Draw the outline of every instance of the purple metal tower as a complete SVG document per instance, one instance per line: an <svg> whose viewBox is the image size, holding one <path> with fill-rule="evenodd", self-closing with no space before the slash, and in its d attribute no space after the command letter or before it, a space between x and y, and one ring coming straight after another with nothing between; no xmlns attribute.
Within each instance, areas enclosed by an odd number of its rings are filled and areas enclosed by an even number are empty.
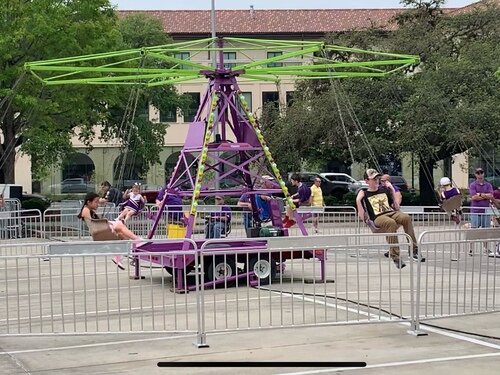
<svg viewBox="0 0 500 375"><path fill-rule="evenodd" d="M270 194L283 193L288 206L295 209L287 189L255 118L251 112L239 88L237 77L245 71L233 71L224 67L223 41L220 37L218 43L219 48L217 67L214 71L201 71L210 80L193 122L190 123L186 139L175 168L167 186L167 192L174 193L184 197L192 197L190 213L187 223L186 238L191 238L197 212L197 200L204 197L221 195L239 197L245 193L249 195L253 209L253 217L258 221L255 199L255 194ZM283 224L275 201L275 207L271 206L273 226L282 228ZM301 216L294 210L294 218L303 235L307 235ZM160 213L156 219L148 237L152 238L160 219ZM272 176L276 182L272 187L263 178L266 175ZM164 210L165 199L159 213Z"/></svg>

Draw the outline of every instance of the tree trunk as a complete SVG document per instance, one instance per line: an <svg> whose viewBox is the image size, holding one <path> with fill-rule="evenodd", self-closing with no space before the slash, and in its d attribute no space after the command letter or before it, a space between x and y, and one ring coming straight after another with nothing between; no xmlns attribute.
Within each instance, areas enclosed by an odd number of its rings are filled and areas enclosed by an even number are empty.
<svg viewBox="0 0 500 375"><path fill-rule="evenodd" d="M16 158L15 143L16 143L14 127L14 114L12 111L8 111L5 116L2 126L3 142L0 146L0 183L15 184L15 162Z"/></svg>
<svg viewBox="0 0 500 375"><path fill-rule="evenodd" d="M423 159L420 156L419 165L419 179L420 201L421 205L427 205L434 206L438 204L434 189L433 172L435 160Z"/></svg>

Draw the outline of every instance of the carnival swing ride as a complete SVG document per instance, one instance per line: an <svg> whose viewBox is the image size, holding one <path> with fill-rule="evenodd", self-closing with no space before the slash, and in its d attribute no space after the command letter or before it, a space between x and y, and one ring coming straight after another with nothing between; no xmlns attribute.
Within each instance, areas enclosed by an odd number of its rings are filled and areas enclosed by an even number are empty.
<svg viewBox="0 0 500 375"><path fill-rule="evenodd" d="M25 69L47 86L84 84L89 85L130 85L131 89L209 80L194 119L189 125L188 133L174 170L166 187L168 192L190 200L189 215L185 224L185 239L193 238L198 211L198 201L204 197L226 196L239 197L245 193L249 195L253 210L252 214L255 225L259 226L259 214L255 203L256 195L283 193L285 203L293 214L296 224L304 237L308 234L303 222L303 216L298 213L258 122L248 105L238 83L249 81L281 82L358 77L383 77L398 71L402 71L420 62L417 56L364 50L326 44L319 41L295 41L216 37L144 48L26 63ZM214 257L220 260L219 264L208 264L209 274L221 276L227 281L236 275L234 268L238 258ZM171 271L180 270L186 271L193 263L194 256L161 257L160 264ZM265 267L247 256L249 273L255 276L258 269L263 270L262 278L268 277L277 268L274 261L258 254L258 262L265 261ZM226 242L234 250L266 249L266 240L262 238L249 241L236 238ZM149 252L181 250L178 243L173 245L152 242L135 248L134 254L139 260L141 251ZM272 225L287 237L289 231L283 228L280 205L271 204ZM152 239L158 226L166 201L165 199L147 237ZM223 59L231 53L243 56L241 62L229 64ZM312 250L309 256L318 258L324 268L324 253ZM277 183L270 187L262 178L266 175L272 176ZM266 51L276 52L273 57L258 59L253 56L265 56ZM230 179L232 188L225 188L221 182ZM202 58L212 53L213 65ZM292 253L281 256L281 262L296 255ZM182 251L190 248L190 242L184 241ZM196 240L198 247L206 240ZM349 56L341 60L337 56Z"/></svg>

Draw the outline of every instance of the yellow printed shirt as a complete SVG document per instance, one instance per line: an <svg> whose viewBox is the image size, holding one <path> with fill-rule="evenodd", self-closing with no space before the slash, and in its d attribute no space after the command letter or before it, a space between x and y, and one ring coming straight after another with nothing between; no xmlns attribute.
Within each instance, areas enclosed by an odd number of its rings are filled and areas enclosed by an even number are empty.
<svg viewBox="0 0 500 375"><path fill-rule="evenodd" d="M371 220L373 220L377 217L383 214L394 211L391 206L393 203L393 198L391 193L387 189L383 188L379 188L378 190L373 192L369 191L364 191L365 195L363 199L363 204Z"/></svg>
<svg viewBox="0 0 500 375"><path fill-rule="evenodd" d="M313 184L311 187L311 192L312 206L323 206L323 196L321 188Z"/></svg>

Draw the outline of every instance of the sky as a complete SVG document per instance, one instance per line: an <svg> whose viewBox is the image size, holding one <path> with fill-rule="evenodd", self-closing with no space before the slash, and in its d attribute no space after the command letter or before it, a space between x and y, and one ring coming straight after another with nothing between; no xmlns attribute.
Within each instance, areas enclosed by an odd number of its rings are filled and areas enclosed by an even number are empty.
<svg viewBox="0 0 500 375"><path fill-rule="evenodd" d="M252 4L256 10L261 9L317 9L352 8L393 8L402 7L399 0L294 0L215 0L215 5L216 9L249 9ZM113 4L117 5L119 10L147 10L194 9L211 9L211 0L190 0L186 1L172 0L110 0ZM448 7L461 7L477 1L475 0L447 0L445 6Z"/></svg>

